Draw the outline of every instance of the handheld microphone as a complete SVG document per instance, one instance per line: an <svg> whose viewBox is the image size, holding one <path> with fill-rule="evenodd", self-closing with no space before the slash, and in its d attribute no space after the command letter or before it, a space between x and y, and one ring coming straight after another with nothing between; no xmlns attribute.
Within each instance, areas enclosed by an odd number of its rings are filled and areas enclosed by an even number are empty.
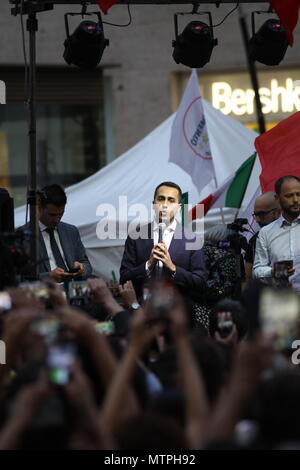
<svg viewBox="0 0 300 470"><path fill-rule="evenodd" d="M165 230L166 226L167 225L163 222L162 222L158 224L158 243L164 242L163 241L163 234Z"/></svg>
<svg viewBox="0 0 300 470"><path fill-rule="evenodd" d="M158 243L159 243L163 242L163 234L165 230L166 226L167 225L163 222L162 222L158 224ZM159 259L158 264L158 268L157 273L159 278L162 278L163 263Z"/></svg>

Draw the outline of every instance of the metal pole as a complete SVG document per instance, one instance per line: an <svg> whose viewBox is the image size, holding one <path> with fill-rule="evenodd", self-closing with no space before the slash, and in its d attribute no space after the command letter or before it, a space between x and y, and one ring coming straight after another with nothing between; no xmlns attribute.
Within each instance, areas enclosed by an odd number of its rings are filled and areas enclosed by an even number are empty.
<svg viewBox="0 0 300 470"><path fill-rule="evenodd" d="M239 14L239 20L247 59L249 72L253 89L255 94L255 100L257 117L259 129L259 133L261 134L265 132L265 121L264 116L262 112L262 108L259 93L259 86L256 69L255 63L250 57L248 43L249 45L249 36L245 17L242 8L240 4L238 8Z"/></svg>
<svg viewBox="0 0 300 470"><path fill-rule="evenodd" d="M36 32L38 29L38 23L35 12L28 15L27 24L27 29L29 33L30 61L29 70L29 159L30 159L28 167L30 168L28 198L30 221L31 240L30 247L30 259L32 268L29 276L33 279L38 279L39 240L39 236L37 214L37 210L36 191L37 187L36 144Z"/></svg>

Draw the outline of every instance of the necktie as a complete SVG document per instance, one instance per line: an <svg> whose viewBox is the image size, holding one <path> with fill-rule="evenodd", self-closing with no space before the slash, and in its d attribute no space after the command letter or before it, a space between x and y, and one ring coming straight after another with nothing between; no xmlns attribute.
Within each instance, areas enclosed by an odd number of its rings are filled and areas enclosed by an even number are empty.
<svg viewBox="0 0 300 470"><path fill-rule="evenodd" d="M48 228L47 227L46 232L49 233L50 238L50 242L52 251L57 267L61 268L65 271L68 271L68 269L63 259L60 251L54 236L54 229Z"/></svg>

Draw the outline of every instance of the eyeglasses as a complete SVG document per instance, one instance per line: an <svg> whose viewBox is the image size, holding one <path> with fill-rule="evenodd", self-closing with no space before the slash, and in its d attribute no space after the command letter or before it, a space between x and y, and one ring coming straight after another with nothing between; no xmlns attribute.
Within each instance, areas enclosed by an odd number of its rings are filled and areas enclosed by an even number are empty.
<svg viewBox="0 0 300 470"><path fill-rule="evenodd" d="M255 218L259 217L262 218L263 218L270 213L275 210L277 209L275 208L272 209L268 211L263 211L255 212L251 215Z"/></svg>

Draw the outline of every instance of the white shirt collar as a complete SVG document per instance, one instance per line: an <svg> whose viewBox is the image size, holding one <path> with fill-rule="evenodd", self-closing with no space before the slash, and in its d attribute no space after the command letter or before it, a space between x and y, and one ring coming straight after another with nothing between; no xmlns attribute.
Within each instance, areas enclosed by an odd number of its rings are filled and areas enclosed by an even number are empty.
<svg viewBox="0 0 300 470"><path fill-rule="evenodd" d="M296 222L299 223L300 221L300 215L295 219L291 222L289 222L281 215L278 220L279 222L280 227L287 226L289 226Z"/></svg>
<svg viewBox="0 0 300 470"><path fill-rule="evenodd" d="M167 230L171 232L172 231L174 232L176 228L177 224L177 219L176 221L175 217L171 224L168 225L165 230ZM153 231L158 231L158 223L155 219L153 222Z"/></svg>
<svg viewBox="0 0 300 470"><path fill-rule="evenodd" d="M40 230L41 230L41 232L45 231L48 227L46 226L39 220L38 222ZM57 226L56 228L55 226L54 231L57 230Z"/></svg>
<svg viewBox="0 0 300 470"><path fill-rule="evenodd" d="M41 221L38 221L39 227L41 231L45 231L47 228Z"/></svg>

